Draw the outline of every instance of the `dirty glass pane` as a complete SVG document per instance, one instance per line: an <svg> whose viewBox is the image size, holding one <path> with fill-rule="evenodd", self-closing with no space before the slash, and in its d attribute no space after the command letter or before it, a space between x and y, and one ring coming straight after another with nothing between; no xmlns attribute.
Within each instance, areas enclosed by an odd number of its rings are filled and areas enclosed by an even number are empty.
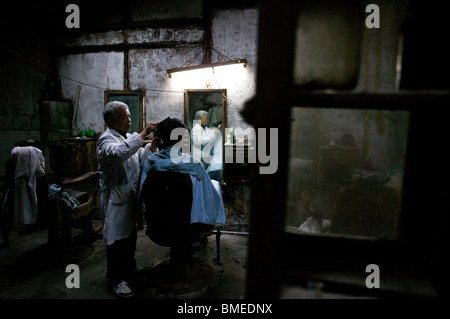
<svg viewBox="0 0 450 319"><path fill-rule="evenodd" d="M365 9L361 1L310 0L298 1L298 12L295 43L294 82L297 86L309 89L351 89L355 87L358 78L361 47L363 18Z"/></svg>
<svg viewBox="0 0 450 319"><path fill-rule="evenodd" d="M409 117L409 111L342 109L294 107L291 114L291 135L288 180L288 198L285 222L285 231L300 234L320 234L346 236L357 236L393 239L398 238L398 220L401 204L404 161Z"/></svg>

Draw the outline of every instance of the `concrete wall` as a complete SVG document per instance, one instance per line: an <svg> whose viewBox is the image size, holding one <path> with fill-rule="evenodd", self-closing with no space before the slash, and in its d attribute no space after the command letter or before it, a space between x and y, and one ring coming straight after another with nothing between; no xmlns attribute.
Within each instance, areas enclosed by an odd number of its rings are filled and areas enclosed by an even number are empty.
<svg viewBox="0 0 450 319"><path fill-rule="evenodd" d="M62 93L65 99L71 99L75 107L76 101L77 87L80 86L80 94L76 122L78 127L87 126L91 124L95 124L95 131L103 131L103 121L101 111L104 104L104 89L118 90L122 90L124 81L123 76L124 54L121 52L114 52L108 53L102 52L100 53L76 54L60 56L58 61L59 69L59 73L64 76L61 80L62 88Z"/></svg>
<svg viewBox="0 0 450 319"><path fill-rule="evenodd" d="M61 74L61 88L54 90L60 83L49 82L50 73L48 69L51 55L57 53L46 47L45 33L27 37L25 32L17 34L10 32L1 45L15 51L1 50L0 94L0 175L4 174L4 161L8 157L7 153L16 141L38 136L40 128L39 108L41 101L48 99L51 92L53 98L75 100L77 86L81 87L77 124L95 124L95 131L103 131L104 127L101 111L104 104L104 90L141 89L145 91L146 121L157 121L168 116L184 118L184 89L227 89L228 119L229 126L247 128L248 124L243 121L239 113L245 101L255 94L255 75L257 63L258 9L242 9L226 10L214 10L211 27L212 46L228 58L247 58L248 68L235 69L230 77L219 72L198 78L189 75L187 82L174 77L169 80L166 69L182 66L195 56L201 49L206 30L198 24L181 27L154 27L119 30L107 30L71 37L59 38L58 43L67 49L57 56L57 72ZM381 12L381 29L362 29L361 59L356 90L390 90L396 88L396 67L399 27L406 14L407 0L392 2L383 0L378 2ZM130 2L131 22L162 21L181 19L203 19L203 0L189 2L177 0L151 2L134 0ZM372 127L369 153L375 165L384 161L388 152L385 147L389 131L377 131L377 127ZM121 13L117 6L112 6L107 13L107 19L101 19L97 12L91 14L94 18L107 23L117 23L121 21ZM127 51L123 47L107 50L107 45L135 45ZM190 63L194 65L201 63L201 54ZM213 50L212 61L221 60ZM89 49L103 45L105 50ZM310 39L318 39L321 34L317 34ZM390 123L384 122L384 126L388 127Z"/></svg>
<svg viewBox="0 0 450 319"><path fill-rule="evenodd" d="M34 20L25 25L18 22L17 33L5 28L7 36L3 38L3 46L11 50L1 50L0 94L0 176L4 175L4 164L14 143L24 139L33 138L42 139L40 135L40 103L45 100L69 100L76 104L77 87L81 87L76 120L78 126L94 124L95 131L102 132L104 125L101 113L104 102L104 90L142 89L145 93L146 121L157 121L169 116L184 119L184 89L227 89L228 118L230 126L246 128L247 124L243 122L239 112L245 101L255 93L255 82L258 18L257 9L222 10L214 11L211 26L213 48L230 58L246 58L249 66L233 73L231 77L218 73L205 78L185 82L167 78L166 69L183 66L202 49L205 31L201 23L203 16L203 0L187 1L178 0L148 1L132 0L130 4L131 23L143 23L150 21L163 26L120 30L108 30L71 36L56 33L46 40L48 29L41 33L39 27L27 38L28 27L34 25ZM110 8L83 9L82 14L104 26L111 23L120 23L122 18L118 1ZM164 27L168 22L178 20L191 19L198 22L179 27ZM58 46L65 47L64 51L58 51L46 46L53 40ZM131 49L107 48L115 45L132 45ZM202 54L191 61L191 65L201 64ZM220 61L218 55L213 51L212 62ZM53 81L52 76L60 73L60 81ZM56 58L56 67L50 66L52 58ZM45 12L49 10L36 5ZM102 50L94 49L103 46Z"/></svg>
<svg viewBox="0 0 450 319"><path fill-rule="evenodd" d="M203 49L200 45L205 31L198 27L184 28L160 28L156 29L113 31L102 33L84 35L68 40L61 41L65 46L76 46L107 45L124 43L141 44L154 44L156 48L130 49L127 58L124 52L105 52L61 55L58 60L59 71L65 77L61 79L64 98L75 100L77 86L81 85L79 107L78 126L94 123L96 131L103 131L104 125L101 113L104 102L104 89L126 90L125 77L129 73L129 90L143 90L145 94L146 121L158 121L168 116L184 119L184 89L227 89L228 121L230 126L247 128L247 124L243 122L239 112L245 101L255 93L255 84L258 14L256 9L222 10L215 12L212 22L212 32L213 48L230 58L246 58L249 66L229 76L216 74L198 78L191 74L187 81L168 77L166 70L182 66L195 57L190 65L196 65L201 63L202 54L195 56ZM171 7L171 18L179 11L181 18L187 14L182 7ZM165 9L176 2L170 1L160 6L161 15L168 14ZM188 17L196 16L198 5L198 0ZM133 16L144 20L145 12L134 12ZM141 7L149 11L149 18L156 18L151 7ZM172 43L173 47L157 48L160 43ZM215 51L212 56L212 62L221 61ZM182 40L184 45L176 45ZM129 70L124 70L126 64Z"/></svg>
<svg viewBox="0 0 450 319"><path fill-rule="evenodd" d="M233 10L228 11L218 11L213 22L213 37L214 47L226 56L234 59L239 58L246 58L248 63L246 70L237 70L238 74L227 79L220 79L215 83L217 88L227 88L228 92L228 120L229 126L238 127L245 129L250 126L242 119L239 112L242 108L244 103L255 94L256 90L257 45L258 29L258 10Z"/></svg>
<svg viewBox="0 0 450 319"><path fill-rule="evenodd" d="M32 138L40 139L40 119L39 110L40 106L39 101L45 98L45 86L47 77L46 68L48 68L48 52L44 42L40 39L30 37L30 38L18 33L11 33L6 37L2 37L2 48L0 52L0 152L0 177L5 174L4 166L6 161L9 157L9 152L13 148L15 143Z"/></svg>

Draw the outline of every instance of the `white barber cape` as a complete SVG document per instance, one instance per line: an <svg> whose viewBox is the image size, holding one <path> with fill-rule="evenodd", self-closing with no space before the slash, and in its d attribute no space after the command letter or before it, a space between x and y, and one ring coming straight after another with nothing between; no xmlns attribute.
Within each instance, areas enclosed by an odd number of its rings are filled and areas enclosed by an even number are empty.
<svg viewBox="0 0 450 319"><path fill-rule="evenodd" d="M31 146L26 146L24 147L16 147L12 149L11 154L15 161L14 184L14 208L13 229L17 231L21 231L25 229L25 225L34 224L37 222L38 200L36 190L36 180L45 174L45 160L43 156L42 151L35 147Z"/></svg>
<svg viewBox="0 0 450 319"><path fill-rule="evenodd" d="M145 160L152 154L149 143L144 149L142 139L137 132L131 134L127 133L126 139L115 130L108 127L97 141L97 149L98 165L100 173L100 197L103 222L103 242L107 245L111 245L117 240L130 237L135 229L137 216L138 202L136 195L136 191L139 180L140 169Z"/></svg>

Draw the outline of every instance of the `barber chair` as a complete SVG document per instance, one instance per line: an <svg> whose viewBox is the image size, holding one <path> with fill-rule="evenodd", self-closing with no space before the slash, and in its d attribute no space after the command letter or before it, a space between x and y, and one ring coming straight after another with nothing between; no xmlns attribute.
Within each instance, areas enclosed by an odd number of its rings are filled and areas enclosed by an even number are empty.
<svg viewBox="0 0 450 319"><path fill-rule="evenodd" d="M170 247L170 255L169 260L164 261L154 267L150 273L150 279L160 288L173 293L183 293L201 289L210 283L214 275L214 268L210 263L194 258L192 246L195 242L199 242L208 237L213 233L214 226L197 223L190 223L192 199L192 184L190 175L176 172L155 171L149 173L142 187L141 195L146 207L144 215L147 224L146 233L155 244L162 246Z"/></svg>
<svg viewBox="0 0 450 319"><path fill-rule="evenodd" d="M383 238L395 238L397 230L397 225L398 215L400 208L400 198L398 194L394 189L376 182L364 181L360 181L355 183L341 188L337 196L334 207L334 211L329 231L337 234Z"/></svg>
<svg viewBox="0 0 450 319"><path fill-rule="evenodd" d="M68 180L54 180L54 173L46 171L44 175L36 179L35 189L38 201L37 224L27 225L23 233L48 228L48 245L46 245L44 255L40 249L41 260L48 259L45 265L53 265L55 260L57 264L80 261L89 255L92 251L91 242L93 238L93 214L100 207L97 203L97 193L99 178L99 171L92 171ZM5 163L5 173L0 210L0 225L2 233L4 247L10 247L10 231L13 227L15 204L14 196L15 180L16 158L12 157ZM71 230L75 228L84 230L82 245L73 245L74 241ZM59 188L53 199L49 199L49 185L52 181ZM75 200L78 204L75 208L68 205L67 197ZM35 146L29 142L25 143L19 142L15 146Z"/></svg>
<svg viewBox="0 0 450 319"><path fill-rule="evenodd" d="M55 197L52 218L49 231L49 242L50 246L63 250L70 253L73 247L72 229L81 229L83 232L83 238L82 243L86 246L90 245L94 233L93 222L93 218L95 211L100 208L97 202L97 198L99 178L99 171L90 171L78 177L62 181L58 184L61 188Z"/></svg>

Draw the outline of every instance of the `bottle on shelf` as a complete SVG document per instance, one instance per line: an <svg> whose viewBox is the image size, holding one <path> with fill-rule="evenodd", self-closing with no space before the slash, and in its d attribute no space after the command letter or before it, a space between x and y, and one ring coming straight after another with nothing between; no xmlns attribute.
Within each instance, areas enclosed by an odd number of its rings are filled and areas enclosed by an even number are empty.
<svg viewBox="0 0 450 319"><path fill-rule="evenodd" d="M76 123L74 123L71 130L71 137L77 137L79 133L78 127Z"/></svg>
<svg viewBox="0 0 450 319"><path fill-rule="evenodd" d="M95 124L91 123L88 128L87 135L89 137L94 137L96 134L94 127L94 125Z"/></svg>
<svg viewBox="0 0 450 319"><path fill-rule="evenodd" d="M85 138L86 138L87 132L84 124L81 124L79 133L80 137Z"/></svg>

